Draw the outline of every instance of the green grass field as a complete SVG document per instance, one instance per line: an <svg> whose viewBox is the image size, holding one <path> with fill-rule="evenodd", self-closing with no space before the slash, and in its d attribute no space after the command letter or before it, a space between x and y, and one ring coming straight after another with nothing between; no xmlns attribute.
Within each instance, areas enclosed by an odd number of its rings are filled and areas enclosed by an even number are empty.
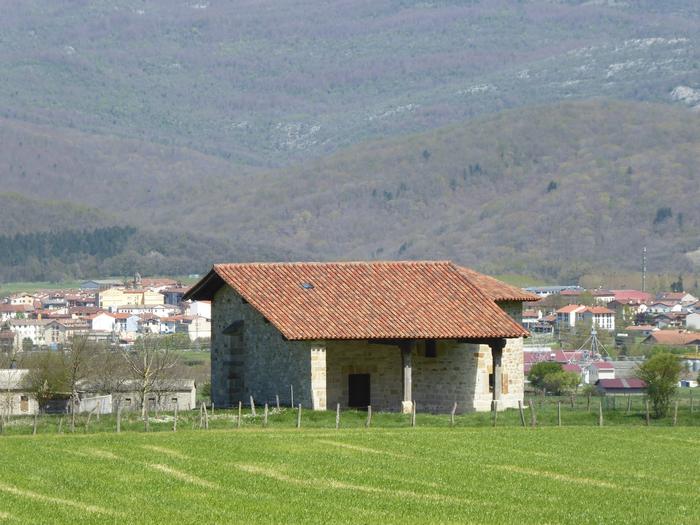
<svg viewBox="0 0 700 525"><path fill-rule="evenodd" d="M541 428L518 428L517 410L499 415L500 427L488 427L488 414L460 416L452 429L446 416L419 415L417 428L411 428L405 415L376 414L376 427L364 428L366 413L344 412L340 430L334 430L334 414L303 412L303 429L294 429L295 411L285 410L271 416L269 428L263 428L260 413L254 419L247 411L239 430L232 412L215 411L209 430L198 430L199 413L181 413L176 434L170 416L151 419L151 432L145 433L137 415L125 416L121 435L113 432L114 418L104 416L85 433L83 416L75 434L56 434L58 417L43 417L37 436L31 436L30 419L15 419L0 439L0 523L494 523L700 523L698 452L700 440L696 427L644 426L639 415L629 415L638 423L595 428L592 415L577 413L588 425L553 427L549 411L543 410Z"/></svg>

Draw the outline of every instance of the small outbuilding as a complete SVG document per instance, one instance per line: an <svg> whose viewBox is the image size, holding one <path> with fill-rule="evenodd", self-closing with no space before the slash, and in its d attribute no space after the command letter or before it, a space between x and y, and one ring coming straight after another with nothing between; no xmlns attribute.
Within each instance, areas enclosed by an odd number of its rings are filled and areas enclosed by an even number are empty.
<svg viewBox="0 0 700 525"><path fill-rule="evenodd" d="M414 401L423 411L449 411L456 402L460 411L489 410L494 400L499 408L516 407L523 398L523 338L529 334L521 325L522 302L539 300L535 295L448 261L396 262L285 263L218 264L184 296L184 300L212 301L212 397L217 406L231 406L252 396L260 402L274 402L276 395L286 404L299 403L319 411L339 406L411 411Z"/></svg>

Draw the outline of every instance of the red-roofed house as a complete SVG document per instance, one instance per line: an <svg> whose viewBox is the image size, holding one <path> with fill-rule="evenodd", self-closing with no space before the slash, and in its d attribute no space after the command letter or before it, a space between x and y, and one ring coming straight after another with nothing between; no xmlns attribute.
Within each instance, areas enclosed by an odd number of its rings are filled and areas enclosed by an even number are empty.
<svg viewBox="0 0 700 525"><path fill-rule="evenodd" d="M289 403L293 386L294 402L322 411L335 405L409 411L415 401L423 410L446 411L457 401L459 410L488 410L495 399L499 408L514 407L523 399L523 362L522 339L528 332L506 312L520 316L523 301L536 298L509 285L445 261L412 262L282 263L218 264L184 296L184 300L210 300L212 305L212 398L217 405L229 406L252 395L261 402L274 400L276 394Z"/></svg>
<svg viewBox="0 0 700 525"><path fill-rule="evenodd" d="M599 306L568 305L556 311L557 317L557 325L562 326L574 327L577 322L583 321L599 328L612 331L615 327L615 312L607 308Z"/></svg>
<svg viewBox="0 0 700 525"><path fill-rule="evenodd" d="M605 307L594 306L592 307L586 307L585 310L578 315L584 322L591 323L591 325L604 330L613 331L615 328L615 311L609 309Z"/></svg>

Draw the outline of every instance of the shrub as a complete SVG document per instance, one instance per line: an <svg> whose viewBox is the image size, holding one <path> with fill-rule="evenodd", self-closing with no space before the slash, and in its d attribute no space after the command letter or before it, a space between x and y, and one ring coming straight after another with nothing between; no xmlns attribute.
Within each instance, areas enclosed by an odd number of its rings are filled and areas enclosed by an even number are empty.
<svg viewBox="0 0 700 525"><path fill-rule="evenodd" d="M646 391L649 398L652 403L655 418L659 418L665 416L668 411L671 397L675 394L676 389L682 367L681 363L677 356L669 353L660 353L653 356L641 365L637 372L637 377L646 382Z"/></svg>

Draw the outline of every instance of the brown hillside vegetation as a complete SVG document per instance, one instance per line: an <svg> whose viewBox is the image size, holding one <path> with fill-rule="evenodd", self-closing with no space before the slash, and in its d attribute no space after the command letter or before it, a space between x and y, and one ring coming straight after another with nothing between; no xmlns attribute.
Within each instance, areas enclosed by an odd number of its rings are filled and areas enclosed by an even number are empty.
<svg viewBox="0 0 700 525"><path fill-rule="evenodd" d="M369 143L289 171L257 177L254 188L246 188L245 206L227 208L214 215L216 224L235 224L259 238L277 237L280 245L305 249L309 256L331 258L449 258L493 272L511 271L572 280L594 268L638 268L641 248L648 245L651 269L690 269L690 261L682 255L700 247L700 217L697 164L700 153L700 119L693 113L658 105L604 101L590 101L511 111L500 115L402 139Z"/></svg>
<svg viewBox="0 0 700 525"><path fill-rule="evenodd" d="M255 172L185 148L169 147L3 120L0 133L8 161L0 170L5 190L91 205L147 232L129 245L131 255L122 259L121 266L138 266L149 253L148 268L167 270L167 256L177 251L179 269L203 270L215 258L220 260L449 258L492 273L513 272L569 281L595 269L637 269L642 246L649 246L650 270L691 271L693 263L684 255L700 247L697 160L700 156L700 120L696 113L663 105L600 100L566 103L512 111L413 136L361 144L328 157L283 170ZM175 232L176 243L154 232Z"/></svg>

